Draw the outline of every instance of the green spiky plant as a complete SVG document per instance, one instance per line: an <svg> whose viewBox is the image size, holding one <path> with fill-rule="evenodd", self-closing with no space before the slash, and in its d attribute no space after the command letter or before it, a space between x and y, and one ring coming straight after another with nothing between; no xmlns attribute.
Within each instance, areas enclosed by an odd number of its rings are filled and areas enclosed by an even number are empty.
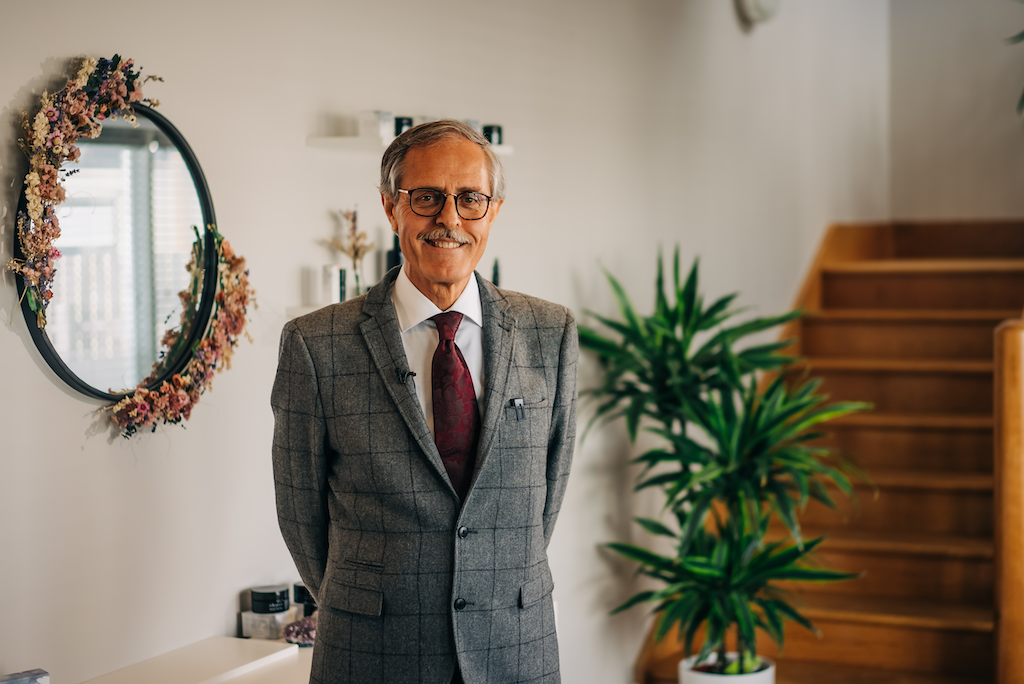
<svg viewBox="0 0 1024 684"><path fill-rule="evenodd" d="M675 625L689 657L696 632L705 624L705 640L695 664L699 665L715 652L715 672L756 670L756 629L762 629L782 648L784 619L815 629L787 600L787 594L771 583L778 581L836 581L857 576L810 566L807 556L823 539L803 542L797 514L813 498L834 509L828 484L852 496L851 478L864 476L832 450L812 443L823 435L818 428L828 420L869 408L868 404L849 402L827 404L818 381L786 382L785 367L797 360L781 353L792 341L756 344L736 350L749 336L768 331L801 315L798 311L731 324L738 311L730 309L736 294L724 296L706 307L698 289L698 264L695 260L685 281L681 279L678 247L673 258L672 300L666 295L662 259L658 259L654 314L639 316L618 280L606 273L618 303L621 321L590 314L618 337L607 337L586 326L579 326L581 347L596 352L604 374L600 385L584 392L598 404L590 424L624 417L631 442L642 428L662 438L662 444L634 459L644 466L635 489L659 488L665 495L665 511L674 528L647 517L635 520L648 532L674 539L675 556L668 557L636 545L613 543L608 547L640 564L639 572L665 583L662 589L639 592L613 612L652 601L659 620L654 636L660 641ZM792 543L765 542L770 517L777 516L789 531ZM726 662L725 636L735 624L739 656L732 665ZM772 382L758 383L758 372L778 375Z"/></svg>

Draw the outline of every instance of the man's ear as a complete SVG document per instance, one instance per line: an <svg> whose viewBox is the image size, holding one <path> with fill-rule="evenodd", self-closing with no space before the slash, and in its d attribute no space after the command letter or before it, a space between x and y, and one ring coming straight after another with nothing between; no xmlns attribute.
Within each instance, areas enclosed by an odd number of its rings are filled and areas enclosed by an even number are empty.
<svg viewBox="0 0 1024 684"><path fill-rule="evenodd" d="M492 221L496 218L504 201L503 199L497 200L492 199L490 203L490 209L493 213Z"/></svg>
<svg viewBox="0 0 1024 684"><path fill-rule="evenodd" d="M381 193L382 204L385 212L391 225L393 232L398 233L398 225L397 218L395 214L397 206L396 202L391 197L384 193Z"/></svg>

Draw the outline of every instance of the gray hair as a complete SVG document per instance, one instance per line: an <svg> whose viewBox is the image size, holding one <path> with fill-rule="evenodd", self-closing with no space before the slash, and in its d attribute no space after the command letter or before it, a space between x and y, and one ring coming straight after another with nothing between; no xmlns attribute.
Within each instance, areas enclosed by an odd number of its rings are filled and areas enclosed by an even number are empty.
<svg viewBox="0 0 1024 684"><path fill-rule="evenodd" d="M431 146L447 140L463 138L480 146L485 155L490 184L490 193L493 199L504 200L505 190L505 180L502 165L487 139L470 126L457 120L446 119L422 124L400 134L389 146L382 157L379 191L396 201L405 157L410 148Z"/></svg>

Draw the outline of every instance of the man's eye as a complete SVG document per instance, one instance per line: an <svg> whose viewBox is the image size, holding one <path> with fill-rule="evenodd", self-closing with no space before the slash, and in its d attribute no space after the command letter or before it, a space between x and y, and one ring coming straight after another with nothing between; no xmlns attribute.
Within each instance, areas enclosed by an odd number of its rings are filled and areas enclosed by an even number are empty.
<svg viewBox="0 0 1024 684"><path fill-rule="evenodd" d="M424 193L417 195L414 199L418 202L427 204L436 202L437 199L435 195L430 193Z"/></svg>
<svg viewBox="0 0 1024 684"><path fill-rule="evenodd" d="M482 196L477 193L466 193L461 195L460 196L460 200L463 205L473 205L478 203L482 201Z"/></svg>

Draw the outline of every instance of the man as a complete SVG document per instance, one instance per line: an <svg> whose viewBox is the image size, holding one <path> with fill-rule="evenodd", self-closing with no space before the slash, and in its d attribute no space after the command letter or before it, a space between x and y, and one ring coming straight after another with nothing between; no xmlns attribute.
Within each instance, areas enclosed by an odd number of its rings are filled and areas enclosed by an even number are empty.
<svg viewBox="0 0 1024 684"><path fill-rule="evenodd" d="M380 184L383 206L406 259L366 295L301 317L284 326L272 403L275 415L274 466L280 527L301 576L320 607L311 679L312 683L553 684L560 681L547 549L566 485L574 443L578 341L573 315L564 307L498 288L474 273L505 195L502 166L484 138L458 121L441 121L418 126L400 135L384 153Z"/></svg>

